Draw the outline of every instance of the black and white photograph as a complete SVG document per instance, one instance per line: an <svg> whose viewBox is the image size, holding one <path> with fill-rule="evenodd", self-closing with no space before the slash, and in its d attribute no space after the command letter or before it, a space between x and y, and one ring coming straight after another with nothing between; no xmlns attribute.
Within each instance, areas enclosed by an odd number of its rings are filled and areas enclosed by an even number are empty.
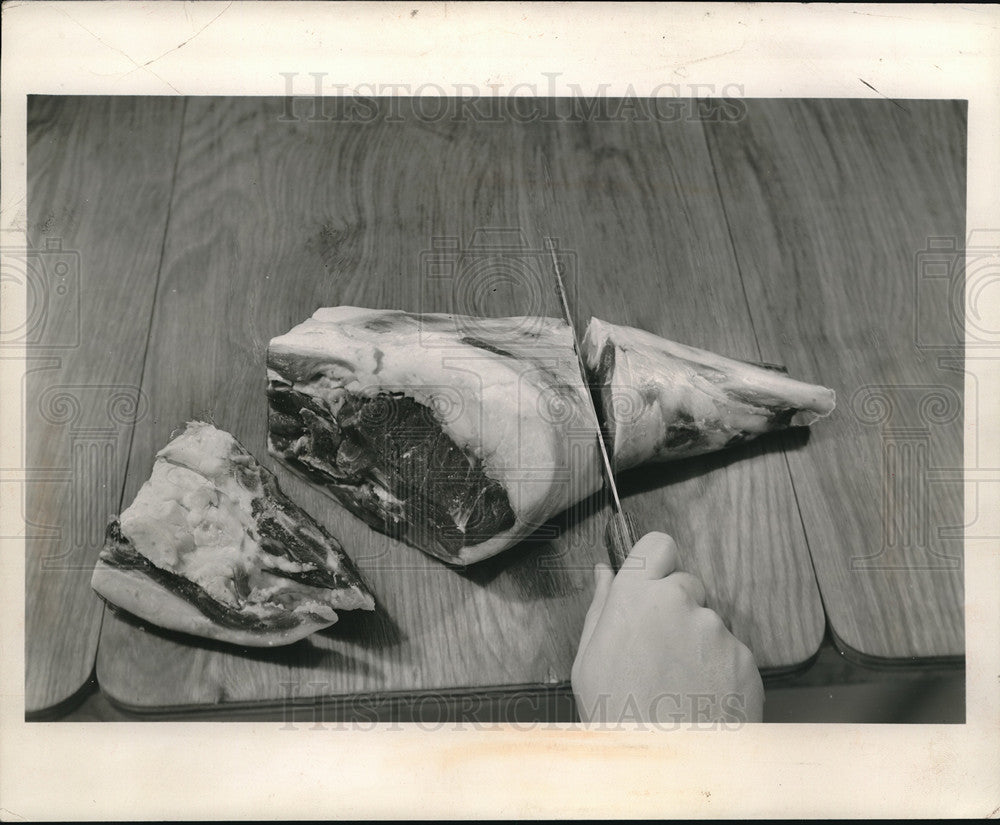
<svg viewBox="0 0 1000 825"><path fill-rule="evenodd" d="M475 75L447 67L405 83L368 50L350 75L338 59L263 56L271 86L238 87L165 73L157 93L128 86L138 74L155 87L153 62L128 53L122 83L19 84L24 198L4 205L2 352L17 406L5 402L4 420L21 438L4 456L4 569L23 571L15 620L23 630L23 667L5 676L24 704L4 711L26 741L37 735L206 737L221 748L230 732L263 731L282 747L394 754L439 747L460 761L462 736L478 737L480 766L519 743L538 767L546 735L590 750L596 777L608 742L644 749L747 747L768 762L768 740L806 755L809 735L841 737L837 754L898 734L912 749L931 730L945 742L997 708L996 678L979 690L970 672L997 582L967 573L996 542L991 365L1000 345L996 286L1000 231L970 206L995 168L980 168L982 108L962 90L897 94L871 74L824 94L788 74L786 89L674 68L584 84L574 69L527 46L530 70ZM295 29L312 13L323 32L339 20L355 34L381 22L398 38L467 33L491 21L484 5L249 3ZM203 38L227 4L168 4L183 41L162 55L209 71ZM503 810L466 795L431 805L432 815L594 815L614 809L541 800L528 798ZM638 816L742 814L733 796L714 810L707 777L672 809L659 787ZM539 37L565 56L554 21L577 7L600 16L603 4L498 4L498 19L539 16ZM907 810L831 799L796 814L907 814ZM38 3L86 28L90 3ZM392 799L353 811L356 816L395 816ZM176 811L239 816L205 801ZM666 28L673 4L650 4L648 14ZM922 33L931 7L904 7ZM754 8L724 6L729 27ZM930 743L931 762L958 749ZM996 43L996 8L981 11ZM795 12L818 21L823 5Z"/></svg>
<svg viewBox="0 0 1000 825"><path fill-rule="evenodd" d="M53 353L26 375L28 467L49 477L27 479L27 714L55 716L95 676L110 709L160 716L300 706L336 719L574 721L568 685L600 564L619 567L642 534L669 534L663 578L677 571L692 607L714 612L723 649L683 652L720 668L737 640L780 698L764 705L769 721L964 721L961 447L962 317L966 109L960 101L560 98L466 101L432 98L31 96L28 103L29 228L32 354ZM745 722L742 673L718 695L686 671L674 685L641 697L607 676L608 722ZM664 607L631 602L599 670L659 669L658 648L708 639L647 626ZM827 686L844 694L801 709L781 705L792 685ZM618 509L632 516L634 532L624 550L605 540L603 527ZM608 493L596 425L603 427L619 502ZM253 481L233 486L238 467L249 467ZM557 268L570 316L563 318Z"/></svg>

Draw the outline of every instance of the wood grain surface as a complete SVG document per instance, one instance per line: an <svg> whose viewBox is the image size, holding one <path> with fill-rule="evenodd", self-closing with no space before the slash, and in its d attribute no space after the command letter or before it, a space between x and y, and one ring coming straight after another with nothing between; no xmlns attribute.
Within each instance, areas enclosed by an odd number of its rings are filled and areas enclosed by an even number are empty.
<svg viewBox="0 0 1000 825"><path fill-rule="evenodd" d="M946 244L963 249L965 189L965 104L951 101L751 101L741 122L707 126L711 155L763 359L785 362L794 374L815 377L838 391L838 410L826 424L815 427L806 449L789 451L788 459L832 633L842 651L862 661L881 664L962 657L964 651L962 546L963 504L961 483L963 386L962 355L962 271Z"/></svg>
<svg viewBox="0 0 1000 825"><path fill-rule="evenodd" d="M530 226L545 226L576 253L578 324L582 327L592 314L612 322L637 326L668 338L745 360L759 357L718 193L707 172L711 167L698 108L686 101L675 123L571 122L572 104L559 110L567 122L553 129L547 123L529 129L536 172L550 180L533 190L534 213L527 218ZM672 534L680 546L683 567L705 581L709 605L719 612L733 633L752 649L759 667L772 672L802 665L818 650L824 629L822 608L782 448L794 448L794 439L769 437L735 450L669 464L652 465L623 474L619 481L624 504L637 520L640 532L658 529Z"/></svg>
<svg viewBox="0 0 1000 825"><path fill-rule="evenodd" d="M579 325L594 315L738 358L784 362L794 376L836 388L839 411L807 432L771 436L725 453L632 471L619 479L626 505L644 530L664 529L678 538L685 568L703 577L713 606L769 674L802 668L819 649L824 627L821 592L839 642L860 656L884 663L953 656L962 649L960 571L852 569L852 556L881 558L882 537L914 528L912 519L888 531L880 502L896 501L910 489L884 484L883 449L907 477L927 459L920 444L896 443L919 411L946 420L949 408L906 396L910 384L961 391L960 373L939 369L933 355L912 349L909 325L932 315L933 334L945 334L934 311L916 303L900 268L929 234L962 234L964 113L949 104L926 104L919 126L899 112L847 102L752 101L722 109L675 101L672 116L637 120L606 109L590 116L566 100L472 115L452 102L327 101L320 113L305 99L290 114L286 100L191 98L183 102L148 99L131 114L135 145L123 153L148 158L143 174L91 159L77 167L68 157L104 157L109 126L104 103L86 108L89 130L56 108L53 124L82 145L38 155L39 180L57 194L86 174L105 197L133 186L157 195L158 213L122 197L97 216L108 242L99 259L104 300L121 300L132 317L102 339L106 350L78 356L105 383L140 383L148 409L128 431L117 487L126 506L149 474L154 454L189 418L207 418L232 433L273 470L287 493L342 540L374 588L380 608L374 615L346 615L333 627L285 650L247 651L167 633L109 610L100 631L96 668L101 689L120 706L139 712L259 707L309 699L408 695L565 686L592 590L592 564L606 555L601 540L607 510L599 495L562 515L538 539L460 572L372 531L265 455L264 355L268 341L323 307L341 304L487 315L558 315L544 240L557 239ZM960 431L947 421L933 429L932 467L952 467L961 454ZM907 420L887 428L860 389L885 386ZM928 503L930 524L962 524L955 489ZM29 604L54 604L67 596L29 576ZM93 605L87 571L76 576L72 598ZM39 525L60 504L36 495ZM35 673L54 674L59 659L52 654ZM59 646L85 648L65 628ZM159 125L155 136L142 133L143 117ZM113 277L131 277L129 296Z"/></svg>
<svg viewBox="0 0 1000 825"><path fill-rule="evenodd" d="M283 122L281 101L196 99L189 102L144 382L157 413L137 426L125 496L129 501L150 471L153 454L188 418L205 415L232 432L266 463L263 358L268 339L307 317L317 306L342 304L493 315L557 314L542 236L556 236L576 267L572 288L584 314L617 293L614 321L685 326L696 343L753 356L752 334L714 185L698 179L696 169L709 163L699 124L665 134L659 124L630 137L626 130L561 123L528 126L512 117L481 123L413 111L324 122ZM98 683L117 703L135 710L277 702L290 698L566 683L592 589L592 564L606 555L600 540L605 515L599 501L589 501L552 524L556 538L527 544L461 573L370 530L318 492L279 469L279 479L290 495L341 538L371 582L380 602L376 615L345 615L335 627L287 650L250 653L166 634L112 613L104 624L97 663ZM707 466L694 465L633 480L638 514L651 528L670 526L689 547L691 567L711 579L711 600L766 668L800 667L818 649L824 623L787 472L773 444ZM649 310L651 290L668 274L647 264L671 254L725 276L710 289L736 318L699 338L693 311L702 299L656 296L663 314ZM645 271L632 281L622 278L624 253ZM759 544L770 547L764 559L753 555ZM509 244L525 243L526 251L510 253ZM753 512L753 529L740 523Z"/></svg>
<svg viewBox="0 0 1000 825"><path fill-rule="evenodd" d="M28 300L26 404L26 643L25 710L34 715L53 711L73 697L93 673L103 605L88 586L107 520L119 510L133 420L148 413L149 405L138 394L180 131L180 100L63 97L31 97L28 109Z"/></svg>
<svg viewBox="0 0 1000 825"><path fill-rule="evenodd" d="M467 299L489 314L535 313L513 285L484 283L484 294L470 297L449 282L423 282L420 253L431 250L435 234L466 238L477 228L516 222L519 172L515 130L506 125L449 133L391 122L291 123L281 122L281 101L190 101L164 267L157 298L145 385L155 398L156 415L137 427L126 496L129 500L148 475L154 452L190 417L207 416L232 433L266 464L275 466L265 453L264 359L267 341L310 315L318 306L344 304L444 311ZM114 614L104 624L97 666L99 683L111 698L134 710L221 703L278 702L289 697L558 683L567 679L591 589L592 568L603 552L598 544L573 542L571 533L557 540L533 542L460 572L369 529L320 492L277 467L283 489L341 539L372 585L379 604L376 614L344 615L334 628L284 650L250 653L143 629ZM595 517L583 510L573 518L575 531Z"/></svg>

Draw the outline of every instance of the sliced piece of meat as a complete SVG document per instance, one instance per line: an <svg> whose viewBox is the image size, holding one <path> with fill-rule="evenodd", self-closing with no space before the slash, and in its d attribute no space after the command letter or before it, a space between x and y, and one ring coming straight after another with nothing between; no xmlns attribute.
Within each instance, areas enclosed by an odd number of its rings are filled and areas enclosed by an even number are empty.
<svg viewBox="0 0 1000 825"><path fill-rule="evenodd" d="M160 627L240 645L265 646L288 644L337 622L337 610L374 609L374 598L339 542L281 491L275 478L232 435L203 422L192 422L157 454L152 473L128 508L108 526L105 543L92 576L92 587L110 603Z"/></svg>
<svg viewBox="0 0 1000 825"><path fill-rule="evenodd" d="M741 443L768 432L795 426L807 426L833 411L836 397L832 389L792 379L781 371L733 359L668 340L643 330L611 324L592 318L581 347L600 402L616 469L623 470L646 462L667 461L705 453Z"/></svg>

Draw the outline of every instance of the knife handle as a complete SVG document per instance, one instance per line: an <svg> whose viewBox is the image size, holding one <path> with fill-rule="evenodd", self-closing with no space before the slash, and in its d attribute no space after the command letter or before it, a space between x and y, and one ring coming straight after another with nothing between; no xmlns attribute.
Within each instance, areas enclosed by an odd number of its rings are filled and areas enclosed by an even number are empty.
<svg viewBox="0 0 1000 825"><path fill-rule="evenodd" d="M613 570L618 571L638 540L639 534L636 522L629 512L622 511L618 513L613 511L606 524L604 537Z"/></svg>

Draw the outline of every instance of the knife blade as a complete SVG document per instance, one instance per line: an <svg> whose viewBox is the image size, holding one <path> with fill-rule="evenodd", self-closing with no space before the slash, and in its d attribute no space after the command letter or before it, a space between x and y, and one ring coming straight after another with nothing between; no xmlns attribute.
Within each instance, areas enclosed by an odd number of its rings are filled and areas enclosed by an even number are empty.
<svg viewBox="0 0 1000 825"><path fill-rule="evenodd" d="M551 255L556 289L564 318L570 329L579 372L598 425L596 435L601 461L604 484L610 499L611 513L605 527L604 537L613 569L619 569L638 539L638 530L634 518L623 509L617 487L603 428L603 420L593 397L579 338L570 308L562 276L562 267L556 253L557 244L553 238L546 238L546 245Z"/></svg>

